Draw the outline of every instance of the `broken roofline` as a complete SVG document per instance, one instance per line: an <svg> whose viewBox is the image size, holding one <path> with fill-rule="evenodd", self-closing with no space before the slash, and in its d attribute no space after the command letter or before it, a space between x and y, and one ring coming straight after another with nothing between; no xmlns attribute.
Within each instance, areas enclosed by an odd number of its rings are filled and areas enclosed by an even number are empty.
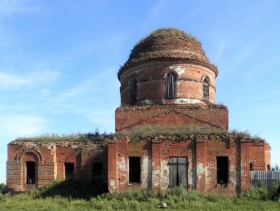
<svg viewBox="0 0 280 211"><path fill-rule="evenodd" d="M24 142L50 143L67 142L75 143L90 142L94 142L101 143L113 141L115 139L121 139L128 138L132 141L155 140L165 140L200 139L206 137L210 139L221 138L238 138L260 143L267 143L265 140L255 135L251 135L248 131L241 132L236 130L229 131L221 130L215 130L211 128L204 127L200 127L195 125L183 126L170 126L166 127L158 125L144 125L146 126L141 126L130 131L123 130L119 132L107 134L107 133L100 134L99 132L91 133L87 133L83 134L81 133L69 135L53 135L55 134L30 137L20 137L10 143L13 144Z"/></svg>

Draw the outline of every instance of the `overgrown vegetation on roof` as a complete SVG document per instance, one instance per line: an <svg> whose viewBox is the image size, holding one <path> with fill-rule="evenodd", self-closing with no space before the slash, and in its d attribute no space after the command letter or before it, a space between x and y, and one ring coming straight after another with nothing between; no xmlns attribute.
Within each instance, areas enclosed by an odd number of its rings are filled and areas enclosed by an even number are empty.
<svg viewBox="0 0 280 211"><path fill-rule="evenodd" d="M208 136L209 138L218 137L226 138L230 136L234 136L239 138L250 139L256 142L265 142L265 140L256 135L253 135L248 131L241 132L237 130L229 131L217 128L216 130L211 127L207 126L187 125L175 126L147 125L143 125L145 126L140 126L132 130L128 131L124 131L116 133L115 136L119 138L125 137L129 137L131 139L136 141L141 140L150 140L154 139L161 140L159 139L166 140L175 140L187 138Z"/></svg>
<svg viewBox="0 0 280 211"><path fill-rule="evenodd" d="M121 70L135 63L148 60L157 59L188 59L197 60L205 62L214 68L217 68L212 64L210 64L208 59L201 47L201 42L197 38L190 34L178 29L174 28L162 28L153 32L141 40L135 45L130 54L129 58L126 62L120 69L119 74ZM155 50L159 47L165 50ZM155 39L158 42L154 42Z"/></svg>
<svg viewBox="0 0 280 211"><path fill-rule="evenodd" d="M100 133L97 131L93 133L86 133L84 134L80 133L68 135L47 134L41 136L27 137L20 137L13 141L14 142L40 142L44 143L61 142L79 142L98 141L104 141L113 137L113 135L111 132L110 134L104 133Z"/></svg>
<svg viewBox="0 0 280 211"><path fill-rule="evenodd" d="M266 143L265 140L256 135L252 135L249 131L242 132L235 130L229 132L225 130L219 129L214 129L210 127L205 126L189 125L178 126L144 125L145 126L140 126L128 131L125 130L120 132L112 133L101 133L97 130L93 133L79 134L65 135L61 135L49 134L40 136L32 137L20 137L12 142L25 142L46 143L69 142L106 142L112 140L116 138L119 139L128 138L132 141L151 140L182 140L186 138L197 138L205 136L209 138L226 138L232 136L245 139L249 139L255 142Z"/></svg>
<svg viewBox="0 0 280 211"><path fill-rule="evenodd" d="M201 42L194 36L181 30L174 28L161 28L159 29L154 31L144 38L138 42L135 46L135 47L140 44L147 41L147 40L152 39L158 37L174 36L181 37L187 39L192 39L201 44Z"/></svg>
<svg viewBox="0 0 280 211"><path fill-rule="evenodd" d="M130 131L124 131L116 133L116 136L121 138L122 137L128 137L132 139L133 140L144 140L156 138L157 139L161 139L161 138L165 140L167 139L171 140L178 139L186 137L185 136L216 135L222 136L227 134L227 131L220 129L215 129L205 126L187 125L176 126L148 125L143 125L145 126L140 126Z"/></svg>

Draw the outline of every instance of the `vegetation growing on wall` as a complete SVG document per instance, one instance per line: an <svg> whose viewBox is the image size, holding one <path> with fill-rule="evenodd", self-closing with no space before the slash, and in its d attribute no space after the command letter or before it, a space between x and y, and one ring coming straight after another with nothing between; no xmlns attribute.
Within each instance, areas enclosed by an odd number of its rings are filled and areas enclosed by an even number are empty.
<svg viewBox="0 0 280 211"><path fill-rule="evenodd" d="M88 133L82 134L82 133L67 135L48 134L40 136L28 137L20 137L13 141L14 142L38 142L47 143L66 142L78 142L101 141L105 141L113 137L113 134L111 134L95 132L96 133Z"/></svg>
<svg viewBox="0 0 280 211"><path fill-rule="evenodd" d="M170 139L168 140L177 139L183 139L187 136L191 138L194 138L194 136L213 135L225 136L228 133L224 130L219 129L215 130L212 128L205 126L188 125L188 126L182 125L184 126L176 126L148 125L143 125L145 126L140 126L132 130L128 131L124 131L116 133L116 136L120 138L124 137L128 137L132 139L133 140L140 140L155 139L153 138L160 139Z"/></svg>
<svg viewBox="0 0 280 211"><path fill-rule="evenodd" d="M195 41L196 42L201 44L201 42L194 36L181 30L174 28L162 28L157 30L156 30L148 35L147 37L141 40L137 43L135 47L147 41L148 40L153 39L157 37L161 37L172 36L181 37L183 39L190 39Z"/></svg>
<svg viewBox="0 0 280 211"><path fill-rule="evenodd" d="M116 138L125 138L127 137L133 141L148 140L177 140L199 138L205 136L209 138L222 138L235 137L239 138L250 139L255 142L261 142L265 143L265 140L256 135L252 135L247 131L242 132L235 130L229 132L225 130L215 129L205 126L190 125L186 126L168 126L154 125L152 126L148 125L144 125L129 131L123 131L115 133L101 133L97 130L93 133L65 135L59 135L51 134L33 137L20 137L12 142L30 142L47 143L70 142L98 142L107 142Z"/></svg>
<svg viewBox="0 0 280 211"><path fill-rule="evenodd" d="M175 28L164 28L156 30L143 39L138 42L134 47L130 55L128 60L120 70L125 67L133 63L134 63L146 60L155 59L168 58L193 59L197 60L204 61L210 64L208 59L205 53L201 47L201 42L195 37L183 31L179 30ZM211 65L216 68L212 63Z"/></svg>

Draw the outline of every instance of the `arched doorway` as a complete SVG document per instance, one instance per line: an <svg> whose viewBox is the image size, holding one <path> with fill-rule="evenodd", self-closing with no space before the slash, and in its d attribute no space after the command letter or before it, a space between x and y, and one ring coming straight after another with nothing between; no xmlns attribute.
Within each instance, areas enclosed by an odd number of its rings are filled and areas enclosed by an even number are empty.
<svg viewBox="0 0 280 211"><path fill-rule="evenodd" d="M22 155L21 159L22 167L22 182L23 188L26 192L27 191L37 188L35 187L38 187L38 165L39 159L37 155L35 153L31 152L26 152Z"/></svg>

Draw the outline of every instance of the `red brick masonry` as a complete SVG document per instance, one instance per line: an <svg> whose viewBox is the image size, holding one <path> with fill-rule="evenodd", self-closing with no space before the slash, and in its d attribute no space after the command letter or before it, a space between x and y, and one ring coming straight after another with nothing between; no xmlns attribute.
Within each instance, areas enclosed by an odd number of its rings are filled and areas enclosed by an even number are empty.
<svg viewBox="0 0 280 211"><path fill-rule="evenodd" d="M177 126L206 126L213 129L226 130L228 129L228 111L226 106L220 105L212 105L214 104L204 105L191 104L189 105L160 105L132 107L121 107L117 108L115 115L115 121L116 131L127 130L132 130L132 129L142 125L146 125Z"/></svg>

